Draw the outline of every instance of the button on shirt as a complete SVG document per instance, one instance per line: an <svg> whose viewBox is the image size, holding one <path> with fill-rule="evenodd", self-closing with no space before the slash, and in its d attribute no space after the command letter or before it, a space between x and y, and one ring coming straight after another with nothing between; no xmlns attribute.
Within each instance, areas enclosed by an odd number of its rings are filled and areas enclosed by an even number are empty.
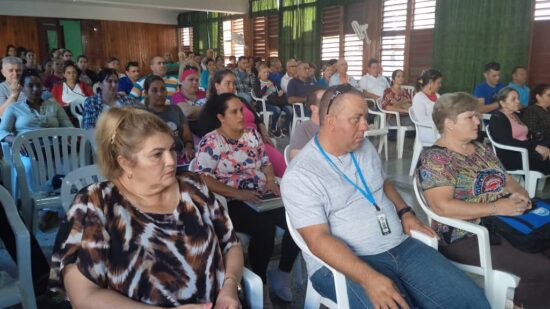
<svg viewBox="0 0 550 309"><path fill-rule="evenodd" d="M359 82L359 87L363 90L381 97L383 96L384 90L390 86L387 78L382 75L374 76L367 73L367 74L363 76Z"/></svg>
<svg viewBox="0 0 550 309"><path fill-rule="evenodd" d="M281 188L282 196L285 208L292 224L296 229L319 224L328 224L332 235L344 242L357 256L373 255L388 251L398 245L407 238L402 229L401 222L397 215L394 204L388 199L383 190L383 185L386 177L382 167L380 159L373 145L366 138L361 145L354 153L373 196L381 210L385 215L391 231L388 235L382 236L377 219L378 213L375 208L355 187L350 184L328 163L312 139L290 163L283 177ZM362 187L358 173L349 154L337 157L327 154L338 168L357 184ZM304 255L308 268L308 273L312 274L322 266L310 256Z"/></svg>

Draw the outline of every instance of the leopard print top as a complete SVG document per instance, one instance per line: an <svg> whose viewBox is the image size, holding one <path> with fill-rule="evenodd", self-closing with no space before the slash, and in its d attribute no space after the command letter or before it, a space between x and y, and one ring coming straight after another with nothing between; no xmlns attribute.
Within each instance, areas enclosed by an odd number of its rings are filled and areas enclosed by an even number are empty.
<svg viewBox="0 0 550 309"><path fill-rule="evenodd" d="M133 300L146 304L168 307L201 302L214 302L223 282L225 269L223 255L239 242L227 212L217 201L197 175L192 172L178 178L182 200L172 214L153 214L144 212L133 206L121 194L113 182L106 181L83 188L76 196L58 233L54 248L50 278L51 289L64 293L62 273L66 265L74 264L85 277L99 287L113 290Z"/></svg>

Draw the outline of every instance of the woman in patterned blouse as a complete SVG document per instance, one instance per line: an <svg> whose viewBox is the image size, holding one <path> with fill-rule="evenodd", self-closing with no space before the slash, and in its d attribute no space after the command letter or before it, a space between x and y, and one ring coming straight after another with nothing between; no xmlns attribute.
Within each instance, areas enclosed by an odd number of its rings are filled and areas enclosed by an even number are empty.
<svg viewBox="0 0 550 309"><path fill-rule="evenodd" d="M421 156L421 164L417 171L420 182L429 206L439 215L479 223L481 218L495 215L518 216L532 206L526 190L507 174L498 159L489 147L476 142L480 120L477 111L478 104L475 98L465 93L455 93L442 95L434 105L433 116L434 122L441 136L432 147L425 150ZM498 245L491 244L492 267L515 274L521 278L519 285L515 291L514 303L523 305L527 308L550 308L550 298L546 295L550 289L550 255L525 253L510 245L508 241L502 238L502 243ZM434 221L434 228L441 237L440 251L448 258L461 263L479 265L477 239L474 235Z"/></svg>
<svg viewBox="0 0 550 309"><path fill-rule="evenodd" d="M190 168L200 173L208 186L213 191L228 198L228 211L237 231L251 235L248 251L251 268L265 283L267 267L274 247L275 227L278 226L286 230L283 237L281 257L278 270L270 273L270 286L278 297L286 301L292 301L292 293L290 289L290 272L299 250L291 238L286 225L284 207L264 212L258 212L246 204L260 202L261 195L270 192L280 196L279 186L276 181L272 165L267 155L265 145L259 132L253 128L245 128L243 111L244 105L241 99L235 95L230 93L212 96L204 107L203 112L207 113L210 119L217 120L214 130L206 134L201 140L195 161ZM269 297L266 292L264 298Z"/></svg>
<svg viewBox="0 0 550 309"><path fill-rule="evenodd" d="M227 213L197 175L189 173L176 178L175 144L170 128L158 117L146 111L127 107L110 109L100 116L96 132L98 165L102 173L108 180L83 188L76 196L58 233L52 261L51 282L54 290L65 292L74 307L99 308L210 308L214 302L217 308L240 308L237 292L243 269L243 252ZM185 304L204 304L189 307Z"/></svg>

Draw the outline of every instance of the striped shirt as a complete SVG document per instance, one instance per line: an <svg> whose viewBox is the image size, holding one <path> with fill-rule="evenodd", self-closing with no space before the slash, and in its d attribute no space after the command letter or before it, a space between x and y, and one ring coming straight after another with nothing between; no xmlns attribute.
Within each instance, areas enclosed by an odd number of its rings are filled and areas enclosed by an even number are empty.
<svg viewBox="0 0 550 309"><path fill-rule="evenodd" d="M174 76L167 76L169 75L163 77L167 92L166 104L170 104L171 98L173 94L177 91L178 79ZM150 76L145 76L137 81L131 91L130 96L138 100L144 104L145 96L143 95L144 85L145 79Z"/></svg>

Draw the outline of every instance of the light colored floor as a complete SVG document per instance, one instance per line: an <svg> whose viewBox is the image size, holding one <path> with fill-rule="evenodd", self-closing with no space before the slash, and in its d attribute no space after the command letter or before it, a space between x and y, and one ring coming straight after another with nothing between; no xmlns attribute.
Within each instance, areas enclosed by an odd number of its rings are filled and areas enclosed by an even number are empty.
<svg viewBox="0 0 550 309"><path fill-rule="evenodd" d="M426 222L426 217L414 199L412 184L412 178L408 174L412 154L413 142L413 138L407 138L405 142L404 153L404 159L396 159L395 142L389 141L389 160L382 160L383 164L388 177L393 180L400 192L406 196L406 200L414 207L416 212L420 219ZM293 285L294 301L290 304L281 302L275 299L274 304L274 308L303 308L306 285L305 272L300 279L293 275ZM36 236L44 251L48 257L51 256L51 252L57 230L54 229L46 233L39 232ZM4 249L0 249L0 270L6 270L13 273L14 267L14 263ZM544 189L537 192L537 196L546 198L550 198L550 181L547 181ZM281 152L288 143L288 137L277 139L277 145ZM274 256L269 267L277 267L279 251L278 249ZM302 269L305 271L305 264Z"/></svg>

